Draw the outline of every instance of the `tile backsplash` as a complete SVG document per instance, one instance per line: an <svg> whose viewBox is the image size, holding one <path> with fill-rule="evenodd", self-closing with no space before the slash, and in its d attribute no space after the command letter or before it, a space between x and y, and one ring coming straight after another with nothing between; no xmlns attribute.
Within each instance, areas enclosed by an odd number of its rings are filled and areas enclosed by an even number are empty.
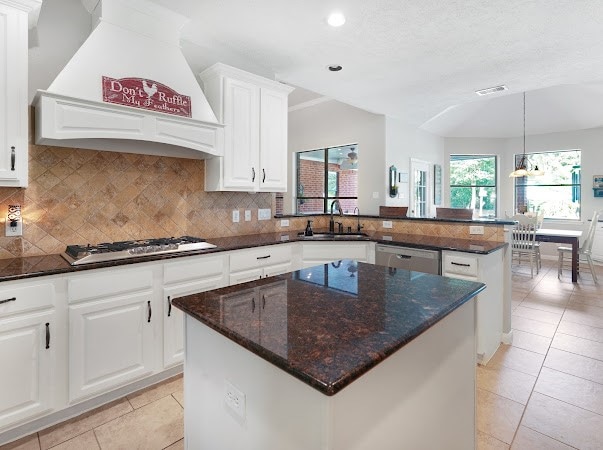
<svg viewBox="0 0 603 450"><path fill-rule="evenodd" d="M61 253L67 244L84 244L169 236L192 235L206 238L274 231L275 220L257 221L257 208L271 208L274 212L274 193L204 192L204 161L113 152L29 145L29 188L0 188L0 217L6 217L7 204L21 204L24 227L23 237L0 237L0 258ZM241 223L232 223L232 209L240 209ZM252 211L252 220L245 223L243 212L246 208Z"/></svg>

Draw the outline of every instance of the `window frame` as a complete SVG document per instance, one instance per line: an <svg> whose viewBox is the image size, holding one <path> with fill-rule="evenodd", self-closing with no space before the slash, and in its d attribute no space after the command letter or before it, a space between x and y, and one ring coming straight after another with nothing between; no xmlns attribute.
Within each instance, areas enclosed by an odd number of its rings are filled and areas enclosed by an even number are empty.
<svg viewBox="0 0 603 450"><path fill-rule="evenodd" d="M545 188L558 187L567 187L572 189L572 199L577 194L578 202L578 218L562 217L557 217L545 216L544 219L551 221L563 221L576 222L582 220L582 208L583 204L581 176L582 153L582 149L569 149L565 150L551 150L526 153L526 162L529 168L534 164L530 159L532 155L541 155L549 153L554 153L575 152L579 153L580 164L578 166L578 176L576 177L572 173L572 183L538 184L528 184L523 182L530 180L528 176L515 178L513 185L513 206L515 214L519 213L518 202L518 189L522 187L541 187ZM514 164L516 166L524 153L514 154ZM577 167L574 164L573 168Z"/></svg>
<svg viewBox="0 0 603 450"><path fill-rule="evenodd" d="M450 154L449 157L449 199L452 204L452 192L453 188L493 188L495 193L494 210L494 217L498 217L499 203L499 155L495 154L467 154L463 153L461 154ZM480 159L489 158L494 160L493 177L494 181L494 185L486 184L452 184L451 165L454 157L464 157L464 159ZM474 215L476 210L475 208L474 208Z"/></svg>
<svg viewBox="0 0 603 450"><path fill-rule="evenodd" d="M305 213L299 211L299 200L322 200L323 204L323 210L322 214L330 213L330 206L333 201L338 200L358 200L358 195L354 196L339 196L339 183L340 173L329 169L329 150L352 145L357 146L357 144L348 144L348 145L320 148L306 151L296 152L296 184L295 213L298 215L312 215L318 213ZM324 154L322 165L323 163L324 187L325 196L304 196L299 194L300 178L300 158L302 154L323 150ZM337 191L335 196L329 196L329 173L336 173L336 184Z"/></svg>

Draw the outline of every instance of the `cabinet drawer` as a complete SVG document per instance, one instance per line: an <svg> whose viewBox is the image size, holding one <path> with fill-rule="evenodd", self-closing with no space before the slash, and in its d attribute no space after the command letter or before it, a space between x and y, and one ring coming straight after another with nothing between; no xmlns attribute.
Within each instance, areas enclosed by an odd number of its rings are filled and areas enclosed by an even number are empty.
<svg viewBox="0 0 603 450"><path fill-rule="evenodd" d="M53 283L40 283L31 285L3 285L0 291L0 317L43 308L53 306L55 302L55 289Z"/></svg>
<svg viewBox="0 0 603 450"><path fill-rule="evenodd" d="M68 281L68 299L69 303L91 299L123 294L152 289L153 285L153 275L151 269L137 270L127 270L116 268L109 272L95 273L89 275L73 276Z"/></svg>
<svg viewBox="0 0 603 450"><path fill-rule="evenodd" d="M235 272L268 266L291 261L292 255L291 245L283 244L285 245L274 245L236 251L230 254L230 273Z"/></svg>
<svg viewBox="0 0 603 450"><path fill-rule="evenodd" d="M478 260L476 257L463 255L454 255L446 252L443 256L443 261L442 274L454 274L477 277L478 273Z"/></svg>
<svg viewBox="0 0 603 450"><path fill-rule="evenodd" d="M164 264L164 283L169 284L211 278L221 276L226 269L225 260L225 254L218 256L210 256L183 258L181 261Z"/></svg>

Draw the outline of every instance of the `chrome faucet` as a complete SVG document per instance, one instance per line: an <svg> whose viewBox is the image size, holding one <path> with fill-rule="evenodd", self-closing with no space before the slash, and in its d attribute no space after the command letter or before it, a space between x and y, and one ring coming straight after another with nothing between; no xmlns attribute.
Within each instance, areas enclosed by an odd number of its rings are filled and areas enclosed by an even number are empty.
<svg viewBox="0 0 603 450"><path fill-rule="evenodd" d="M333 209L336 204L339 211L339 215L343 218L343 213L339 200L335 199L331 204L330 211L329 232L334 234L335 230L335 223L333 219Z"/></svg>
<svg viewBox="0 0 603 450"><path fill-rule="evenodd" d="M354 213L356 213L357 217L357 232L360 233L363 226L362 227L360 223L359 212L359 208L357 207L354 208Z"/></svg>

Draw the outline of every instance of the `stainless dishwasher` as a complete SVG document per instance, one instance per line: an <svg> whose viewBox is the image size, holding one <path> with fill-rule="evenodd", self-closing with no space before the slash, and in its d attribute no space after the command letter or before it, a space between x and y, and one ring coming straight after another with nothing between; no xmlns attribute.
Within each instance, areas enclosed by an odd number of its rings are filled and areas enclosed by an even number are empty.
<svg viewBox="0 0 603 450"><path fill-rule="evenodd" d="M441 266L440 262L441 256L441 252L436 250L429 250L379 244L376 247L375 264L408 270L433 274L441 274Z"/></svg>

